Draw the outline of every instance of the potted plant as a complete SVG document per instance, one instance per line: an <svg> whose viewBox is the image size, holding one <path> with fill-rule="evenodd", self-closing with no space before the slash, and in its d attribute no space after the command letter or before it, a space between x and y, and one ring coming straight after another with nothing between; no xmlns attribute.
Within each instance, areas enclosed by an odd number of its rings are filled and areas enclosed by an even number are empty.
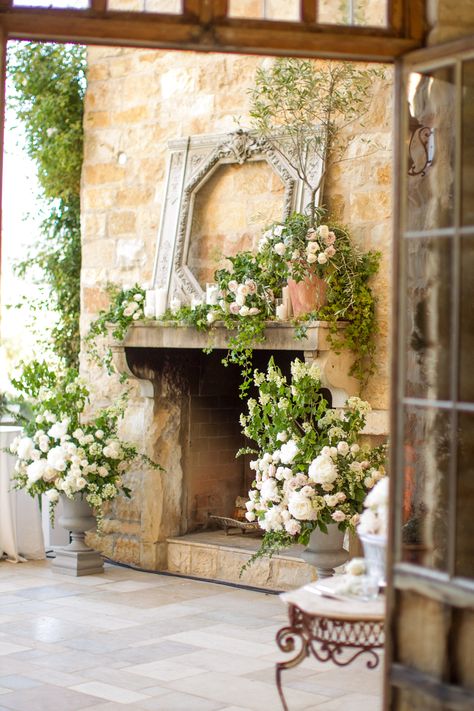
<svg viewBox="0 0 474 711"><path fill-rule="evenodd" d="M140 466L161 467L146 456L140 453L135 445L121 439L118 432L119 423L124 413L125 403L124 398L115 405L101 410L90 416L85 416L85 410L90 398L89 390L72 368L58 374L45 363L34 361L24 366L21 375L12 379L12 384L29 404L29 415L20 419L24 432L11 444L11 451L18 458L15 467L14 488L23 489L32 496L45 495L49 502L50 514L53 521L55 507L60 497L70 500L79 499L89 505L95 514L98 530L103 526L103 505L121 494L130 497L131 493L125 482L126 473L130 468Z"/></svg>
<svg viewBox="0 0 474 711"><path fill-rule="evenodd" d="M254 371L254 383L257 389L257 397L247 400L248 414L242 415L241 420L244 435L255 443L239 452L257 455L250 465L256 473L247 504L247 520L258 522L265 533L259 550L248 563L263 555L270 555L297 542L307 546L313 533L332 531L338 540L338 550L342 550L342 540L346 529L354 531L358 523L366 494L384 474L385 446L373 447L360 444L358 440L365 423L365 415L370 409L369 404L356 397L348 398L345 410L332 410L321 391L320 373L318 366L296 360L291 363L291 378L287 378L271 359L266 372ZM326 560L318 572L323 574L333 567Z"/></svg>

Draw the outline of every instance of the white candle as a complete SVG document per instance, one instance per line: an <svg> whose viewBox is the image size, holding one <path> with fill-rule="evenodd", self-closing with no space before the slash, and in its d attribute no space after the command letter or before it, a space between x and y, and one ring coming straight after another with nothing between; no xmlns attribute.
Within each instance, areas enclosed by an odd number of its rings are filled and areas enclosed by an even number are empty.
<svg viewBox="0 0 474 711"><path fill-rule="evenodd" d="M287 311L287 318L289 318L292 314L292 307L289 287L287 286L286 286L282 288L282 295L283 303L286 307Z"/></svg>
<svg viewBox="0 0 474 711"><path fill-rule="evenodd" d="M145 318L155 318L155 290L146 290L145 295L144 312Z"/></svg>
<svg viewBox="0 0 474 711"><path fill-rule="evenodd" d="M278 319L283 321L287 320L288 316L288 310L286 304L282 303L276 306L276 315Z"/></svg>
<svg viewBox="0 0 474 711"><path fill-rule="evenodd" d="M206 305L217 305L218 301L218 288L217 284L208 283L206 286Z"/></svg>
<svg viewBox="0 0 474 711"><path fill-rule="evenodd" d="M167 289L159 288L161 289L155 289L155 318L160 319L166 310L167 304Z"/></svg>

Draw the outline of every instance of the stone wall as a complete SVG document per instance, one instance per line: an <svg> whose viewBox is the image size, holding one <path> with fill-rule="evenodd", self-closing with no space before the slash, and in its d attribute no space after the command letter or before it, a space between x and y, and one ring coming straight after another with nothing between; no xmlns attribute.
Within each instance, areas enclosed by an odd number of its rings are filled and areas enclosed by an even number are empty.
<svg viewBox="0 0 474 711"><path fill-rule="evenodd" d="M88 86L85 111L85 147L82 186L83 269L82 274L82 333L106 301L106 282L128 285L150 281L164 193L168 140L195 134L225 133L236 129L235 116L245 128L248 109L247 89L253 85L255 71L263 59L247 56L166 52L112 48L90 48L88 55ZM392 99L391 70L387 69L385 78L374 85L374 98L362 126L351 128L357 137L348 160L333 169L326 184L325 200L336 218L348 224L356 242L366 249L373 248L383 251L381 271L374 284L379 301L378 371L365 393L375 410L388 408L390 275L391 227L391 178L390 167ZM181 508L182 452L172 439L182 417L178 398L173 397L173 381L165 374L155 388L160 397L144 400L133 382L130 406L122 432L163 464L167 473L149 472L133 474L134 501L114 504L106 525L107 535L96 543L111 557L152 568L164 565L166 556L165 536L180 534L180 518L171 512L173 506ZM120 385L82 357L82 370L92 382L98 405L116 397ZM255 223L245 226L245 216L233 209L226 214L226 239L235 240L237 233L247 231L249 242L255 238ZM266 186L265 208L273 218L280 187L271 183ZM198 215L208 234L221 235L213 216L203 205ZM209 240L202 243L203 252L212 248ZM370 135L372 148L362 141Z"/></svg>

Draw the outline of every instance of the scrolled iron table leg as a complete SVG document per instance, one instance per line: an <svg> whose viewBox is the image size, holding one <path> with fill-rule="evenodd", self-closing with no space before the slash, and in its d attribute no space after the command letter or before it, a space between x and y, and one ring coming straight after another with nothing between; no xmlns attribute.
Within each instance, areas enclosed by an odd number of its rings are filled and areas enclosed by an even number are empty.
<svg viewBox="0 0 474 711"><path fill-rule="evenodd" d="M276 639L279 648L286 653L293 652L299 645L300 648L296 655L287 661L276 663L276 683L278 691L284 711L288 711L286 700L283 692L281 674L283 670L289 669L295 667L303 661L309 655L308 641L303 634L303 630L301 625L298 621L298 617L296 608L290 608L290 625L282 628L277 632Z"/></svg>

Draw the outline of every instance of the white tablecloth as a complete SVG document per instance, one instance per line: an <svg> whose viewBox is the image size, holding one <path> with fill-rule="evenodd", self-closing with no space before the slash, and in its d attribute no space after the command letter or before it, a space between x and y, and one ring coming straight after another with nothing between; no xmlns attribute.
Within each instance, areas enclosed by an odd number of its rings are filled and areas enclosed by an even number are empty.
<svg viewBox="0 0 474 711"><path fill-rule="evenodd" d="M21 431L18 427L8 426L0 426L0 559L4 554L11 562L17 562L23 559L45 559L45 552L38 499L30 497L24 490L11 490L11 479L14 469L15 457L3 451Z"/></svg>

